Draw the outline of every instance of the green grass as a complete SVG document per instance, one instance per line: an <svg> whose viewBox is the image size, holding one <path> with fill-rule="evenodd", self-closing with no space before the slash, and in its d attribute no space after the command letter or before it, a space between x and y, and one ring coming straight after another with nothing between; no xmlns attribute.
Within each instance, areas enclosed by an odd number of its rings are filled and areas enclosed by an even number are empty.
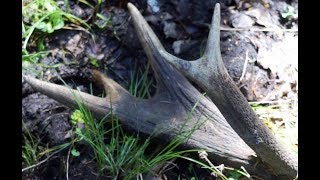
<svg viewBox="0 0 320 180"><path fill-rule="evenodd" d="M146 150L150 143L151 137L147 138L146 140L140 141L139 136L128 135L124 133L116 118L110 113L106 115L106 117L99 121L95 120L90 112L81 102L77 100L78 104L78 113L81 112L81 115L73 115L74 119L81 119L81 122L84 122L85 128L81 129L76 127L76 135L82 140L89 144L93 150L94 154L94 158L102 174L106 169L113 178L119 178L130 179L141 173L147 173L154 167L164 162L175 158L181 156L181 154L189 152L197 152L197 150L192 150L176 151L177 147L186 141L199 126L196 126L189 131L185 131L177 136L164 148L159 148L151 155L146 155ZM111 121L111 129L106 129L107 120Z"/></svg>
<svg viewBox="0 0 320 180"><path fill-rule="evenodd" d="M54 146L50 148L45 146L41 146L41 141L42 139L31 134L31 133L22 120L23 129L26 131L22 135L23 139L22 150L22 158L24 162L25 162L27 166L22 169L22 172L29 170L41 165L42 164L47 161L55 154L56 154L74 143L75 141L73 140L69 142Z"/></svg>
<svg viewBox="0 0 320 180"><path fill-rule="evenodd" d="M119 125L118 119L113 116L111 111L102 119L98 121L93 116L87 107L83 105L79 98L74 94L75 100L76 98L78 104L78 108L72 116L72 124L81 123L85 124L83 129L76 128L75 133L79 139L87 143L91 147L93 151L93 155L99 169L102 174L108 172L115 179L124 175L133 168L137 166L141 159L143 159L145 149L149 145L149 141L147 139L142 145L139 141L139 137L130 136L125 134L122 129L120 123ZM110 126L111 123L111 128L107 129L108 125Z"/></svg>
<svg viewBox="0 0 320 180"><path fill-rule="evenodd" d="M69 0L64 0L65 7L66 11L60 8L55 0L22 0L22 66L23 71L42 77L43 68L55 68L63 64L57 64L50 66L41 65L41 59L47 56L51 52L46 49L44 42L44 39L50 34L63 28L68 29L73 29L82 30L90 34L93 39L95 35L91 33L91 28L96 26L99 28L103 29L111 24L111 20L105 17L101 14L99 12L101 8L102 1L100 0L93 6L84 0L79 1L80 3L85 4L94 9L94 13L90 17L91 21L87 20L85 21L70 13ZM96 67L100 67L96 60L92 59L89 62Z"/></svg>
<svg viewBox="0 0 320 180"><path fill-rule="evenodd" d="M91 26L81 19L69 13L68 3L66 4L67 8L67 13L58 7L56 1L52 0L22 0L22 17L23 15L22 24L22 64L23 70L26 70L34 74L39 74L39 67L34 67L39 64L39 60L48 55L49 51L47 51L45 46L43 42L45 37L55 31L62 29L67 24L81 25L90 30ZM56 65L49 68L53 68L60 65Z"/></svg>
<svg viewBox="0 0 320 180"><path fill-rule="evenodd" d="M150 92L151 86L154 82L152 78L148 77L148 73L150 68L150 64L148 63L144 69L143 71L142 69L137 67L137 65L136 63L134 69L131 73L131 79L130 81L128 90L130 94L136 97L142 98L144 99L151 98Z"/></svg>
<svg viewBox="0 0 320 180"><path fill-rule="evenodd" d="M22 38L24 39L22 49L26 50L29 40L32 34L36 31L50 34L51 33L64 27L65 25L65 21L71 22L71 23L84 25L86 28L90 29L90 26L85 22L79 18L69 13L67 13L60 9L54 0L22 0L22 13L23 17L22 26Z"/></svg>
<svg viewBox="0 0 320 180"><path fill-rule="evenodd" d="M111 19L104 16L103 14L99 13L101 9L102 4L102 0L98 0L95 5L93 5L87 1L85 0L79 0L79 2L84 4L88 6L94 10L92 11L94 11L92 16L91 19L93 23L97 27L101 29L105 29L108 25L111 25Z"/></svg>
<svg viewBox="0 0 320 180"><path fill-rule="evenodd" d="M44 42L45 37L54 32L61 29L67 25L71 24L79 26L81 25L90 30L91 28L88 24L79 18L69 13L70 12L67 0L65 0L67 11L67 13L58 7L56 1L52 0L22 0L22 63L22 70L29 73L42 77L43 75L43 68L55 68L63 64L57 64L50 66L43 65L40 60L46 56L51 52L46 49Z"/></svg>
<svg viewBox="0 0 320 180"><path fill-rule="evenodd" d="M81 129L76 127L76 135L82 140L89 144L93 150L94 154L94 158L97 163L99 169L102 174L106 169L114 179L124 174L132 168L136 166L143 157L143 153L146 147L150 143L146 140L141 146L138 141L140 137L135 137L124 134L121 127L118 122L118 120L110 113L105 116L102 120L96 121L93 117L90 111L81 103L79 103L79 112L81 112L85 128ZM106 124L111 122L111 129L106 129Z"/></svg>
<svg viewBox="0 0 320 180"><path fill-rule="evenodd" d="M90 111L78 100L78 112L81 112L82 116L82 122L84 122L84 129L76 128L76 135L82 140L88 144L93 149L95 162L96 161L101 173L108 172L114 178L122 177L129 171L137 166L144 157L144 152L146 148L149 144L149 140L146 140L142 145L139 141L139 136L136 137L124 134L121 127L118 122L118 119L113 116L111 112L106 115L102 120L98 121L94 119ZM111 128L106 129L107 123L111 123Z"/></svg>
<svg viewBox="0 0 320 180"><path fill-rule="evenodd" d="M39 147L40 140L39 138L35 138L26 127L25 123L22 121L23 128L26 129L24 130L27 132L22 134L24 142L24 143L22 146L22 158L25 163L29 166L36 164L38 162L38 158L39 154L40 146Z"/></svg>
<svg viewBox="0 0 320 180"><path fill-rule="evenodd" d="M190 138L194 131L201 127L206 120L200 120L192 127L187 130L186 125L191 117L193 112L198 104L198 102L194 105L176 136L166 145L160 145L157 147L149 147L153 137L158 132L154 132L152 135L145 139L141 138L137 135L129 135L123 132L122 126L119 124L119 120L113 116L112 111L108 113L103 119L99 120L95 119L88 108L84 105L78 97L74 94L76 100L79 108L71 115L72 124L75 125L79 123L84 125L84 128L76 128L75 130L76 138L87 143L93 149L93 157L96 162L101 174L108 174L115 179L119 178L127 180L133 179L139 175L153 172L155 168L163 165L167 162L177 158L181 158L197 164L215 174L224 180L228 179L218 168L211 163L208 165L205 163L192 158L185 155L192 153L202 152L205 150L199 149L194 149L180 150L179 146L186 142ZM136 97L150 98L150 87L153 81L148 76L150 65L148 64L143 72L141 69L135 68L131 81L130 80L129 92ZM226 167L224 169L229 171L230 177L251 176L244 171ZM148 153L152 148L152 154Z"/></svg>
<svg viewBox="0 0 320 180"><path fill-rule="evenodd" d="M142 172L148 172L160 159L154 158L147 160L145 153L146 149L150 143L150 137L141 142L139 136L125 135L116 118L110 113L106 115L106 117L99 121L95 120L89 110L78 100L78 109L72 116L74 120L84 122L85 128L81 130L82 129L76 128L76 133L79 137L90 145L94 152L94 157L101 172L108 171L113 178L121 177L124 178L129 179ZM129 90L132 95L142 97L150 96L149 91L152 81L148 80L147 73L150 67L148 64L146 70L143 74L141 69L137 70L137 74L133 74ZM108 120L111 121L111 129L105 129ZM149 86L145 86L146 82L148 82Z"/></svg>
<svg viewBox="0 0 320 180"><path fill-rule="evenodd" d="M146 139L142 139L137 135L128 135L124 133L118 119L113 116L111 111L102 120L96 121L90 112L81 102L77 97L78 107L77 115L73 115L74 122L83 122L84 129L76 128L76 134L80 140L82 140L88 144L93 150L94 154L94 158L102 174L109 173L111 177L115 179L120 178L127 180L132 179L140 174L152 172L154 168L162 165L166 162L177 158L181 158L200 165L201 166L218 175L222 179L228 179L224 174L219 171L217 167L211 166L184 155L187 153L196 153L200 151L199 149L179 150L178 147L188 140L194 131L198 129L205 121L200 121L193 127L189 130L185 129L185 126L197 105L194 106L178 134L165 146L160 145L156 148L152 148L152 154L146 152L152 147L149 147L152 136ZM111 124L111 128L105 128L110 122ZM242 172L241 176L246 174ZM231 171L232 169L224 168Z"/></svg>

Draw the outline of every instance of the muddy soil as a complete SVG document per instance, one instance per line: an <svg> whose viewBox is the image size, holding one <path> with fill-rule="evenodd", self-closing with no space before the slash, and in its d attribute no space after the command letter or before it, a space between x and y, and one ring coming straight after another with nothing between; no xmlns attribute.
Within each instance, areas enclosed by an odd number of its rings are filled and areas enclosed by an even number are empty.
<svg viewBox="0 0 320 180"><path fill-rule="evenodd" d="M191 60L199 58L203 52L208 34L214 4L219 1L222 6L221 13L221 51L223 60L229 73L247 99L251 101L272 101L297 99L297 46L298 31L282 31L278 29L297 29L298 18L281 17L287 10L288 6L292 6L296 14L298 10L298 0L263 0L259 1L243 0L201 0L176 0L132 1L136 5L157 35L164 46L169 52L184 59ZM62 30L56 31L45 38L44 43L50 53L41 60L42 65L32 67L33 71L24 71L22 72L50 82L61 84L60 77L70 86L89 93L93 88L93 94L97 95L101 94L102 90L93 84L88 69L99 69L127 89L132 75L138 66L143 69L146 65L147 59L138 40L123 0L121 1L104 1L99 12L110 19L110 23L103 29L93 25L93 34L81 30ZM33 135L41 138L41 145L45 147L51 147L69 141L67 134L71 129L70 116L73 110L39 93L33 91L26 83L22 81L23 86L22 91L22 119L26 126ZM82 153L80 157L70 157L68 174L70 179L107 179L99 174L97 168L92 158L92 153L87 145L83 144L76 148ZM68 150L63 150L41 165L31 170L23 172L23 179L66 179L66 165ZM178 160L177 166L163 173L170 179L175 179L179 176L185 179L190 179L197 172L198 178L213 179L211 175L195 165L192 169L187 161ZM95 21L91 18L93 11L79 1L69 1L71 12L83 19L89 19L88 23L97 24L104 23L97 20ZM59 3L64 9L64 0ZM22 166L27 167L23 161ZM240 30L244 28L252 30ZM30 51L35 47L29 47ZM53 68L47 68L59 64ZM151 70L148 76L152 76Z"/></svg>

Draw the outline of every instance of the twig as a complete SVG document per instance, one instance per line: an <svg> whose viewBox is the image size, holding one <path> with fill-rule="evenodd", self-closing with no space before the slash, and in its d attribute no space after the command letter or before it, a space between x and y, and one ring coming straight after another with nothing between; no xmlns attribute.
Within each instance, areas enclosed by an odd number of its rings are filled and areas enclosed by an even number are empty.
<svg viewBox="0 0 320 180"><path fill-rule="evenodd" d="M264 179L254 175L252 175L252 178L259 180L264 180Z"/></svg>
<svg viewBox="0 0 320 180"><path fill-rule="evenodd" d="M142 173L138 173L140 174L137 174L137 179L141 178L140 179L140 180L144 180L143 179Z"/></svg>
<svg viewBox="0 0 320 180"><path fill-rule="evenodd" d="M176 159L177 158L174 158L172 159L165 163L165 164L161 169L158 174L163 174L167 171L173 169L171 168L175 168L175 167L179 169L177 165L173 163ZM172 167L169 167L169 165L172 165Z"/></svg>
<svg viewBox="0 0 320 180"><path fill-rule="evenodd" d="M86 29L80 26L76 25L72 24L74 25L67 25L62 28L62 29L75 30L82 31L90 35L93 41L95 42L95 36Z"/></svg>
<svg viewBox="0 0 320 180"><path fill-rule="evenodd" d="M254 28L247 29L241 28L232 28L224 27L220 27L220 30L223 31L254 31L267 32L265 31L272 32L298 32L298 29L283 29L267 28L260 29Z"/></svg>
<svg viewBox="0 0 320 180"><path fill-rule="evenodd" d="M283 100L269 101L254 101L248 103L250 104L270 104L285 103L289 103L293 100L295 99L286 99L288 100Z"/></svg>
<svg viewBox="0 0 320 180"><path fill-rule="evenodd" d="M74 30L83 31L91 35L91 33L86 29L80 26L76 25L72 24L74 25L67 25L62 28L63 29Z"/></svg>
<svg viewBox="0 0 320 180"><path fill-rule="evenodd" d="M248 62L248 58L249 60L248 55L248 50L246 50L246 55L244 65L242 72L242 74L239 80L240 83L244 77L246 70Z"/></svg>
<svg viewBox="0 0 320 180"><path fill-rule="evenodd" d="M222 172L224 168L224 164L222 164L218 166L214 166L210 160L209 160L207 156L208 156L207 152L205 151L200 151L199 153L198 151L200 159L202 159L206 161L211 167L217 170L218 173L219 171L221 176L222 175L223 177L223 173ZM213 172L212 175L217 176L217 174Z"/></svg>
<svg viewBox="0 0 320 180"><path fill-rule="evenodd" d="M72 149L71 145L68 151L66 165L66 180L69 180L68 176L69 164L69 159L71 151L71 147Z"/></svg>
<svg viewBox="0 0 320 180"><path fill-rule="evenodd" d="M61 148L61 149L56 151L56 152L53 153L45 159L36 164L30 166L22 169L22 173L23 172L27 170L31 169L40 165L47 161L54 155L63 150L65 148Z"/></svg>

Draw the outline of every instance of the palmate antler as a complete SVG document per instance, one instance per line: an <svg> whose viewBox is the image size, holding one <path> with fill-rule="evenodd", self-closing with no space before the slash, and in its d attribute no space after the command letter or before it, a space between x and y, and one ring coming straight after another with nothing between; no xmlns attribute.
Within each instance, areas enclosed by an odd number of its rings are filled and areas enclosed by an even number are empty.
<svg viewBox="0 0 320 180"><path fill-rule="evenodd" d="M156 130L161 130L157 137L170 140L178 132L185 122L194 105L198 103L188 120L187 127L192 128L202 119L206 119L204 125L194 132L185 145L189 147L193 147L206 149L211 157L217 162L237 167L243 166L251 173L267 179L271 178L271 172L275 172L275 175L283 175L294 178L297 174L297 157L292 154L277 141L263 124L259 120L229 76L222 62L219 43L220 5L216 4L207 46L204 56L194 61L185 61L166 52L157 37L134 5L128 2L128 8L140 41L153 69L157 83L157 91L155 96L150 99L145 100L133 97L121 86L98 71L93 71L93 75L98 82L102 84L107 94L107 98L101 98L66 88L62 86L42 81L27 76L23 77L34 89L70 107L76 107L76 102L73 93L77 94L88 108L98 117L103 117L112 109L114 115L118 116L123 124L137 131L147 134L151 134ZM204 97L177 69L202 87L208 94L212 101ZM255 154L267 164L262 163L256 164ZM271 166L272 171L268 167Z"/></svg>

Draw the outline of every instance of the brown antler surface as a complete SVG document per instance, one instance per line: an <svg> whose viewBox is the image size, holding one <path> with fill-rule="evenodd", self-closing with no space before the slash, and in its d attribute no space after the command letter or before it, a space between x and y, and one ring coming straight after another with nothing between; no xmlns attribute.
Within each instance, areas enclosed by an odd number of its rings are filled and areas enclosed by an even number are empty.
<svg viewBox="0 0 320 180"><path fill-rule="evenodd" d="M173 65L189 78L205 90L210 98L218 108L231 126L240 136L256 153L262 160L270 165L277 174L282 175L288 175L294 178L297 174L298 166L297 156L293 154L290 150L277 141L264 124L259 119L233 81L228 74L221 57L220 46L220 5L216 3L207 44L204 55L199 59L192 61L187 61L174 56L170 54L160 45L159 40L155 38L151 38L153 41L150 46L155 46L161 56ZM147 30L149 34L155 35L149 27L142 27L143 18L136 12L136 27Z"/></svg>
<svg viewBox="0 0 320 180"><path fill-rule="evenodd" d="M196 130L184 146L206 149L215 162L237 167L244 166L250 173L268 179L273 175L263 163L256 163L255 153L252 149L278 173L295 176L296 170L296 163L291 163L291 156L282 153L283 149L274 139L253 112L244 98L234 85L226 72L220 57L218 24L219 20L219 5L216 6L212 28L210 32L208 44L205 56L196 61L186 62L167 53L160 42L134 5L128 2L128 8L141 43L153 69L157 83L157 91L153 98L145 100L133 97L121 86L98 71L93 71L93 75L99 84L103 85L107 95L107 98L100 98L62 86L42 81L28 76L24 76L25 80L36 90L70 107L77 107L76 96L99 118L103 117L112 110L113 114L117 116L123 124L137 131L147 134L152 134L156 131L157 137L168 140L178 134L184 124L187 130L197 126L200 122L204 122L202 126ZM206 90L213 102L205 97L175 68L169 62L170 62ZM248 146L240 137L247 141Z"/></svg>

